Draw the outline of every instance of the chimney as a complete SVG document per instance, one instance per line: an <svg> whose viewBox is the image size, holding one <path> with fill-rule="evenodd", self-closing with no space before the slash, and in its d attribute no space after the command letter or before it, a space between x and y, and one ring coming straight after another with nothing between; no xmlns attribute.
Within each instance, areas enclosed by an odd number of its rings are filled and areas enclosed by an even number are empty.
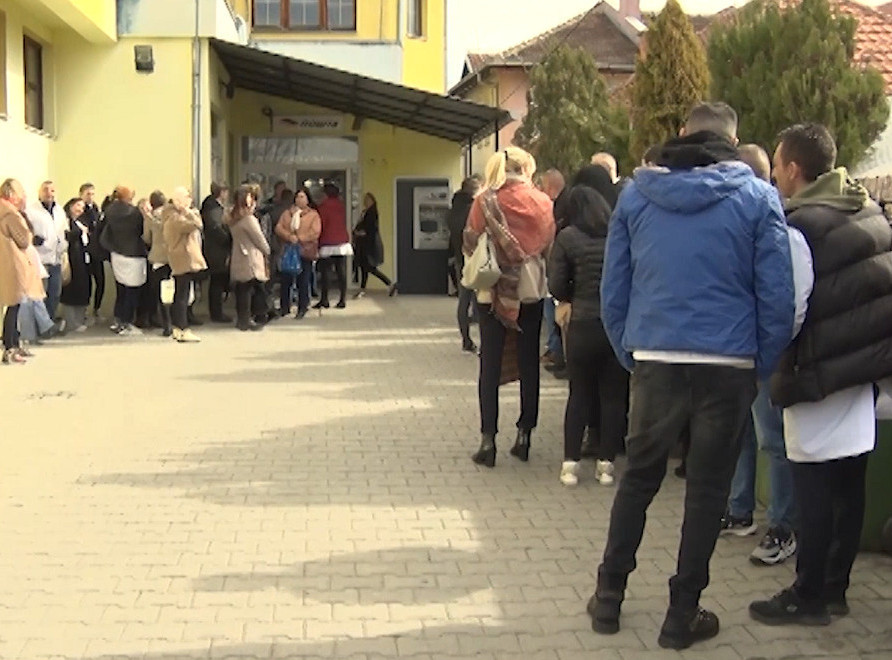
<svg viewBox="0 0 892 660"><path fill-rule="evenodd" d="M619 0L619 12L623 18L633 18L639 21L641 20L641 16L639 0Z"/></svg>

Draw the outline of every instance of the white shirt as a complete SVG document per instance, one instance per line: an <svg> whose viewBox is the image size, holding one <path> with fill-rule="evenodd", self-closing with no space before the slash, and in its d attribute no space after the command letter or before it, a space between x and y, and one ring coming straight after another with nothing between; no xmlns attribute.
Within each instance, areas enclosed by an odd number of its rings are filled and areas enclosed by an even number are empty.
<svg viewBox="0 0 892 660"><path fill-rule="evenodd" d="M875 407L872 384L866 384L833 393L819 402L803 402L783 410L785 442L789 460L796 462L822 462L859 455L873 450L875 443ZM812 291L814 283L813 258L806 240L799 230L789 227L788 231L791 245L796 306L794 336L798 334L805 319L808 299Z"/></svg>

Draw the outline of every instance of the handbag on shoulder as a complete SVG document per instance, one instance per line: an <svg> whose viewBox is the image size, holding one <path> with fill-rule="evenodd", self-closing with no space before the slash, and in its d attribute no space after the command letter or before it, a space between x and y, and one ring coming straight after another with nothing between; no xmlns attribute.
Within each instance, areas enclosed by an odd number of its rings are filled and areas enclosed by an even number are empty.
<svg viewBox="0 0 892 660"><path fill-rule="evenodd" d="M471 256L465 260L462 275L461 285L469 290L479 291L493 288L502 276L502 272L497 262L495 250L486 231L485 231L479 236L476 248Z"/></svg>

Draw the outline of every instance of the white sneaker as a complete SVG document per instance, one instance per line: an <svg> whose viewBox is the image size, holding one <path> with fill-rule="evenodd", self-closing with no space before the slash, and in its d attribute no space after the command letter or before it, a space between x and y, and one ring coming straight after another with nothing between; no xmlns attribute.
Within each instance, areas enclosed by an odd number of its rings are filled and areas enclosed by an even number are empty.
<svg viewBox="0 0 892 660"><path fill-rule="evenodd" d="M132 337L141 336L144 334L142 330L132 325L126 325L118 334L119 336L128 337Z"/></svg>
<svg viewBox="0 0 892 660"><path fill-rule="evenodd" d="M605 486L614 485L614 464L610 461L604 461L598 460L596 463L596 476L600 484Z"/></svg>
<svg viewBox="0 0 892 660"><path fill-rule="evenodd" d="M74 330L74 332L79 333L83 333L87 331L88 329L88 325L84 324L79 326Z"/></svg>
<svg viewBox="0 0 892 660"><path fill-rule="evenodd" d="M175 341L180 342L184 331L176 327L172 328L171 337Z"/></svg>
<svg viewBox="0 0 892 660"><path fill-rule="evenodd" d="M177 340L182 343L198 343L202 340L190 329L185 329L187 330L182 331Z"/></svg>
<svg viewBox="0 0 892 660"><path fill-rule="evenodd" d="M578 484L578 478L577 474L578 462L574 461L564 461L561 468L560 479L561 483L566 486L574 486Z"/></svg>

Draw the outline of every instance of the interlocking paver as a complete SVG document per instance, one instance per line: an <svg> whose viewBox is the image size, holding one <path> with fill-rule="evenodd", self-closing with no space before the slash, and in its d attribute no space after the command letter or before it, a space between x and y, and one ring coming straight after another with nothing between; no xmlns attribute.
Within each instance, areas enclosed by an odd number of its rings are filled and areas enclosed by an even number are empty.
<svg viewBox="0 0 892 660"><path fill-rule="evenodd" d="M459 352L452 300L370 297L341 313L277 323L261 333L242 334L226 328L203 328L204 343L185 347L157 338L125 341L98 330L45 346L29 366L0 370L0 418L6 422L0 444L0 520L3 526L0 560L0 659L11 660L54 658L181 660L188 658L274 658L544 660L669 658L723 660L786 658L892 658L892 559L871 554L859 557L850 594L852 616L825 629L766 628L749 621L746 605L790 583L792 567L756 568L746 560L754 539L719 539L704 603L723 617L720 638L682 653L662 651L656 644L678 541L684 483L670 475L652 507L636 573L631 577L620 634L608 637L594 635L584 611L603 546L614 489L599 487L589 469L576 490L558 483L566 384L544 375L540 424L529 465L513 461L501 446L496 470L477 469L467 458L477 439L476 360ZM502 427L510 430L517 411L516 386L505 387Z"/></svg>

